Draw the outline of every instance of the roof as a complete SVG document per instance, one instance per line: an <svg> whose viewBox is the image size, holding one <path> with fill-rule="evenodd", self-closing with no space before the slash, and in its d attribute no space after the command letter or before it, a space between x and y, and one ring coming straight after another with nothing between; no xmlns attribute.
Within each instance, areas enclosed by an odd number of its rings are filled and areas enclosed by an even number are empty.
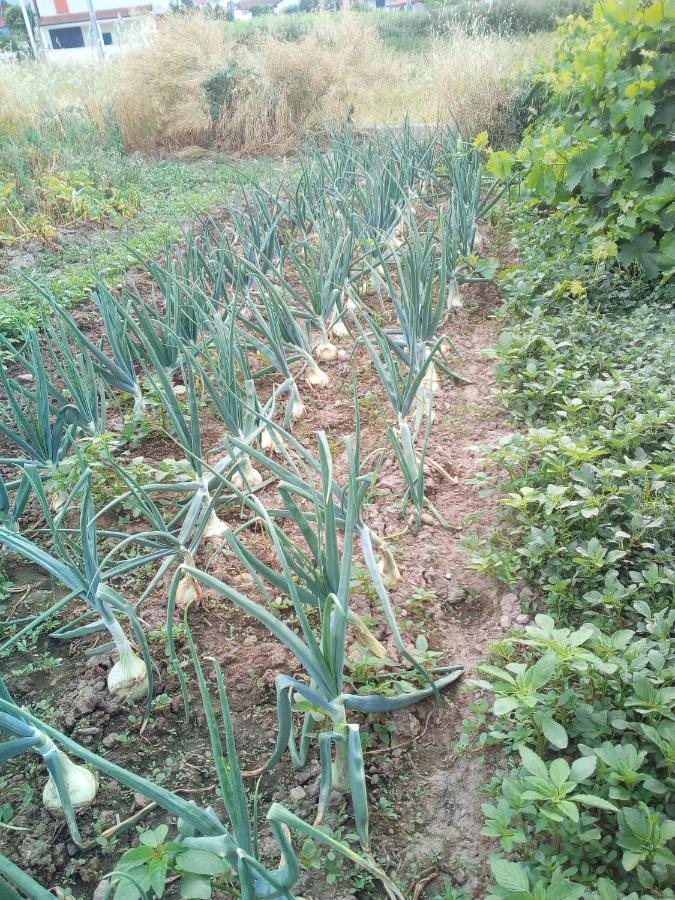
<svg viewBox="0 0 675 900"><path fill-rule="evenodd" d="M137 14L152 13L152 4L147 5L132 7L120 7L96 11L96 20L102 20L115 19L119 17L126 18ZM39 21L40 26L45 26L64 25L89 22L90 18L89 12L81 12L50 16L42 16Z"/></svg>

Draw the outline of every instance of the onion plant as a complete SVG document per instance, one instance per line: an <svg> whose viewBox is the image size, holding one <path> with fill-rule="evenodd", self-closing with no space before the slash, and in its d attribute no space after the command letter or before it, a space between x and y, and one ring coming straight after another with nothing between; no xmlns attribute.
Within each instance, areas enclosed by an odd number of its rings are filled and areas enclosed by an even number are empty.
<svg viewBox="0 0 675 900"><path fill-rule="evenodd" d="M97 372L91 356L86 352L74 352L69 342L62 322L58 321L47 329L48 346L53 364L72 404L76 406L79 418L78 426L86 435L101 435L106 431L107 421L107 401L104 381Z"/></svg>
<svg viewBox="0 0 675 900"><path fill-rule="evenodd" d="M276 748L265 768L270 769L288 752L295 768L304 765L317 725L326 723L328 730L318 730L321 777L317 822L322 821L332 788L351 793L357 831L363 846L368 849L368 810L364 770L358 726L347 719L347 711L378 712L399 709L431 695L461 675L462 667L450 667L436 683L400 697L361 696L345 693L344 674L348 627L353 618L349 605L354 535L361 532L365 555L373 547L360 514L363 499L370 486L370 478L359 474L359 439L355 448L346 440L350 472L348 488L336 492L332 472L332 461L325 434L319 433L319 460L304 453L304 464L311 463L303 477L285 450L291 469L271 460L267 465L282 478L278 489L286 505L283 511L267 511L258 498L242 495L242 499L265 525L282 571L277 573L246 550L244 544L231 534L225 537L237 557L245 564L265 594L264 580L290 597L300 631L296 633L265 606L237 591L215 577L192 566L183 566L184 572L259 621L293 654L305 673L307 682L283 674L276 678L278 728ZM294 520L307 545L309 557L274 524L273 515ZM402 654L421 668L405 649L386 590L382 605ZM293 728L292 696L300 696L306 709L299 742ZM319 612L319 626L313 628L305 611L307 602ZM317 489L307 476L314 467L321 481ZM170 633L173 603L170 599L168 628ZM343 547L339 549L338 532L343 531ZM304 512L300 506L310 502L310 511ZM174 593L179 582L174 576ZM365 628L360 622L359 630L363 635ZM382 582L375 564L379 586Z"/></svg>
<svg viewBox="0 0 675 900"><path fill-rule="evenodd" d="M77 342L93 359L94 368L109 386L124 393L130 394L134 399L134 413L141 413L144 407L144 401L137 375L129 325L130 317L127 311L123 310L100 278L97 289L92 296L102 319L105 334L110 350L110 355L104 351L100 345L93 342L79 327L67 311L63 309L51 295L40 289L42 294L49 303L55 315L71 333Z"/></svg>
<svg viewBox="0 0 675 900"><path fill-rule="evenodd" d="M250 313L246 318L242 317L237 326L238 339L245 346L268 364L265 368L252 373L254 380L273 373L281 374L289 394L289 402L287 419L297 419L302 417L304 410L296 380L289 366L293 360L287 340L289 325L292 329L291 334L297 336L296 327L285 314L285 308L279 307L276 296L266 297L267 301L259 306L250 300L244 308Z"/></svg>
<svg viewBox="0 0 675 900"><path fill-rule="evenodd" d="M285 253L285 243L281 237L281 226L287 215L287 203L281 199L280 190L274 195L258 186L250 192L244 192L242 196L243 202L242 207L233 207L230 211L233 229L242 249L242 254L248 263L259 269L264 273L270 269L281 270Z"/></svg>
<svg viewBox="0 0 675 900"><path fill-rule="evenodd" d="M149 704L152 693L152 670L148 645L140 622L132 605L108 584L109 580L171 553L173 548L163 547L105 569L99 561L96 520L91 493L91 472L85 469L56 519L52 516L37 469L28 465L24 471L30 481L34 496L44 515L55 555L8 527L0 526L0 544L24 557L47 572L68 590L67 600L58 604L58 608L77 599L86 605L88 612L74 623L77 627L61 628L51 634L55 638L70 639L90 634L103 627L109 632L112 642L99 648L98 652L113 651L118 658L108 675L108 689L113 695L132 700L147 695ZM63 523L76 496L80 504L79 544L74 543ZM125 616L129 622L143 658L138 658L117 616ZM6 650L43 620L45 616L39 616L6 642L0 650ZM87 624L79 625L85 619Z"/></svg>
<svg viewBox="0 0 675 900"><path fill-rule="evenodd" d="M408 525L415 534L420 528L425 507L429 508L434 517L445 527L450 527L433 503L425 494L425 468L427 464L427 454L429 445L432 417L428 415L422 436L421 443L417 446L408 427L404 426L399 429L388 428L387 436L406 484L406 488L401 499L401 508L403 515L407 515L408 508L412 506L412 513L408 520Z"/></svg>
<svg viewBox="0 0 675 900"><path fill-rule="evenodd" d="M77 428L89 435L102 434L106 428L107 401L103 382L98 375L88 353L73 351L61 322L57 320L45 329L46 336L45 345L49 353L54 374L49 373L44 363L43 353L34 329L29 329L26 342L28 354L17 349L0 334L0 342L11 350L14 363L19 363L36 383L39 378L46 382L47 391L55 410L72 404L78 412ZM59 383L54 379L57 375Z"/></svg>
<svg viewBox="0 0 675 900"><path fill-rule="evenodd" d="M295 290L287 280L284 286L297 308L311 321L313 328L319 332L319 339L314 348L314 354L321 363L337 359L337 351L329 336L345 334L344 324L338 329L335 319L349 280L354 246L353 233L349 227L336 231L323 223L317 223L316 238L304 240L293 246L289 246L288 257L295 277L299 283L301 290Z"/></svg>
<svg viewBox="0 0 675 900"><path fill-rule="evenodd" d="M314 317L292 307L284 295L284 291L259 269L250 266L250 270L255 282L258 303L261 315L255 318L260 332L269 333L270 343L279 341L284 354L290 360L297 359L302 360L306 368L305 379L312 387L326 387L330 379L326 372L317 364L312 355L312 321Z"/></svg>
<svg viewBox="0 0 675 900"><path fill-rule="evenodd" d="M216 774L218 796L227 814L224 822L211 806L205 808L95 753L48 725L14 702L0 680L0 728L17 737L0 744L0 761L30 750L42 753L55 783L73 840L81 843L74 812L74 792L94 776L89 769L72 763L66 753L81 760L97 772L155 803L178 821L175 842L181 851L200 851L210 870L229 872L237 881L242 900L275 899L294 900L293 887L299 876L300 867L291 839L291 829L342 854L380 880L390 898L404 900L396 886L372 859L363 857L322 831L302 821L279 804L270 806L267 818L280 858L280 864L273 870L261 860L258 848L256 802L252 817L242 776L224 679L219 664L214 660L220 722L187 624L187 636L210 740L212 761ZM30 884L20 873L0 859L0 875L5 875L25 886ZM114 887L121 880L114 871L111 879ZM202 887L210 890L210 879L204 876ZM37 893L30 898L42 900L41 894Z"/></svg>
<svg viewBox="0 0 675 900"><path fill-rule="evenodd" d="M136 292L127 294L128 302L124 304L118 301L120 315L127 316L129 331L135 336L134 349L136 355L156 368L160 367L170 376L180 367L185 347L196 343L204 323L205 311L199 293L177 279L174 260L168 259L163 267L154 262L148 264L149 271L158 285L163 298L163 303L148 302Z"/></svg>
<svg viewBox="0 0 675 900"><path fill-rule="evenodd" d="M0 677L0 731L12 736L10 740L0 742L0 762L6 762L29 750L37 754L43 759L50 776L42 789L42 803L49 812L63 812L72 838L79 846L82 842L77 823L75 812L91 806L95 799L97 791L96 778L90 770L73 762L42 729L26 721Z"/></svg>
<svg viewBox="0 0 675 900"><path fill-rule="evenodd" d="M33 375L33 391L29 390L7 374L4 364L0 358L0 381L3 387L7 404L4 421L0 418L0 435L18 450L19 456L0 459L1 463L19 466L34 464L47 474L53 473L70 448L74 430L80 422L80 413L76 405L68 403L61 393L58 402L53 396L52 386L45 369L36 333L31 331L28 338L30 349L29 369Z"/></svg>
<svg viewBox="0 0 675 900"><path fill-rule="evenodd" d="M235 435L247 443L252 442L254 432L260 433L261 425L258 412L261 407L256 391L245 349L240 343L235 314L230 316L227 324L218 316L212 317L209 328L209 341L206 355L191 354L191 363L194 371L204 384L215 410L224 424L226 436ZM238 462L238 472L234 477L235 484L251 488L262 484L262 475L253 468L247 455L242 453ZM268 415L274 405L273 396L267 408Z"/></svg>
<svg viewBox="0 0 675 900"><path fill-rule="evenodd" d="M416 339L414 332L410 337L412 350L380 327L363 307L353 318L394 413L399 431L404 428L411 429L413 437L417 436L424 414L431 414L431 397L436 383L427 377L442 341L441 337L431 346ZM363 327L362 318L368 327ZM409 420L414 412L414 419Z"/></svg>
<svg viewBox="0 0 675 900"><path fill-rule="evenodd" d="M172 252L172 257L176 260L177 276L184 285L190 285L191 289L199 294L203 303L209 302L220 313L229 305L230 301L244 292L250 278L236 245L236 238L233 234L231 225L222 225L216 222L210 217L203 217L200 222L198 232L193 231L185 235L185 248L175 248Z"/></svg>
<svg viewBox="0 0 675 900"><path fill-rule="evenodd" d="M153 485L147 486L146 491L158 490L192 494L192 498L183 511L190 525L202 528L203 538L221 541L228 527L216 515L210 491L210 476L203 465L202 436L200 414L195 385L195 370L190 357L182 351L183 362L180 367L181 376L186 390L186 411L176 395L172 379L155 355L152 343L146 342L143 362L148 379L171 424L175 440L182 451L194 474L193 480L185 483Z"/></svg>

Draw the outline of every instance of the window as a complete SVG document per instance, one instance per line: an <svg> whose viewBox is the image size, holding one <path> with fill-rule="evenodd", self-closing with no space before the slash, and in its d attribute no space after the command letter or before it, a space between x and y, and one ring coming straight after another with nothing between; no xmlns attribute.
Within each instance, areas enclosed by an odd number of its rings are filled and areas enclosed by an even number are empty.
<svg viewBox="0 0 675 900"><path fill-rule="evenodd" d="M106 47L112 45L113 41L112 33L104 31L102 34L103 43Z"/></svg>
<svg viewBox="0 0 675 900"><path fill-rule="evenodd" d="M84 47L84 41L81 26L72 26L50 30L50 37L53 49L68 49Z"/></svg>

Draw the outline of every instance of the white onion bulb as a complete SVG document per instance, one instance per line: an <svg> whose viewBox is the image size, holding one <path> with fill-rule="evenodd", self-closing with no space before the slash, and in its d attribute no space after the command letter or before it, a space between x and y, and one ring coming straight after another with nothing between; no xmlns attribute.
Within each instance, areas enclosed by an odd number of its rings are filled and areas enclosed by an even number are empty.
<svg viewBox="0 0 675 900"><path fill-rule="evenodd" d="M453 281L450 288L448 299L448 307L452 309L458 309L463 308L464 304L462 296L457 284Z"/></svg>
<svg viewBox="0 0 675 900"><path fill-rule="evenodd" d="M337 359L338 351L334 344L329 341L327 337L323 337L315 349L315 354L316 358L323 362L331 362Z"/></svg>
<svg viewBox="0 0 675 900"><path fill-rule="evenodd" d="M243 491L252 489L259 486L263 483L263 478L260 472L253 467L248 456L240 461L240 471L236 472L232 477L232 483L238 490Z"/></svg>
<svg viewBox="0 0 675 900"><path fill-rule="evenodd" d="M259 444L260 448L264 451L274 450L275 446L272 436L268 428L266 428L260 433Z"/></svg>
<svg viewBox="0 0 675 900"><path fill-rule="evenodd" d="M148 688L148 681L145 663L131 649L123 651L118 661L114 664L107 677L107 686L110 693L114 696L121 697L126 700L136 700L146 695Z"/></svg>
<svg viewBox="0 0 675 900"><path fill-rule="evenodd" d="M84 766L75 764L62 751L57 751L59 763L67 791L74 809L83 809L93 804L97 791L97 782L94 774ZM54 779L51 774L44 787L42 798L44 807L51 813L59 813L62 809L62 805Z"/></svg>
<svg viewBox="0 0 675 900"><path fill-rule="evenodd" d="M314 363L311 363L305 376L306 380L311 386L318 387L323 387L327 386L330 380L328 374L322 370L319 366Z"/></svg>
<svg viewBox="0 0 675 900"><path fill-rule="evenodd" d="M304 416L305 412L305 406L301 399L298 398L292 401L291 412L291 418L294 420L299 420Z"/></svg>
<svg viewBox="0 0 675 900"><path fill-rule="evenodd" d="M212 510L207 521L203 534L204 540L222 541L229 530L228 526L217 515L214 510Z"/></svg>
<svg viewBox="0 0 675 900"><path fill-rule="evenodd" d="M337 339L347 337L349 336L349 332L344 322L340 319L335 322L331 329L331 335Z"/></svg>

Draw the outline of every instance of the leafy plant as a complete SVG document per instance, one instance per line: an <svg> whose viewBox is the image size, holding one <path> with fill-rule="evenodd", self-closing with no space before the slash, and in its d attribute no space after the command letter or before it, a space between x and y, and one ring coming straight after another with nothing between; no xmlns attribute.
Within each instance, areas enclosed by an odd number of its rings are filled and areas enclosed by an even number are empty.
<svg viewBox="0 0 675 900"><path fill-rule="evenodd" d="M667 59L673 39L673 9L661 0L645 4L635 0L595 4L591 17L570 19L552 69L539 75L551 92L546 112L529 129L518 152L501 151L493 155L488 165L493 173L502 176L514 170L521 171L525 185L543 203L566 210L565 229L585 233L598 258L618 257L624 265L637 263L651 279L673 275L672 201L674 180L669 145L670 72Z"/></svg>

